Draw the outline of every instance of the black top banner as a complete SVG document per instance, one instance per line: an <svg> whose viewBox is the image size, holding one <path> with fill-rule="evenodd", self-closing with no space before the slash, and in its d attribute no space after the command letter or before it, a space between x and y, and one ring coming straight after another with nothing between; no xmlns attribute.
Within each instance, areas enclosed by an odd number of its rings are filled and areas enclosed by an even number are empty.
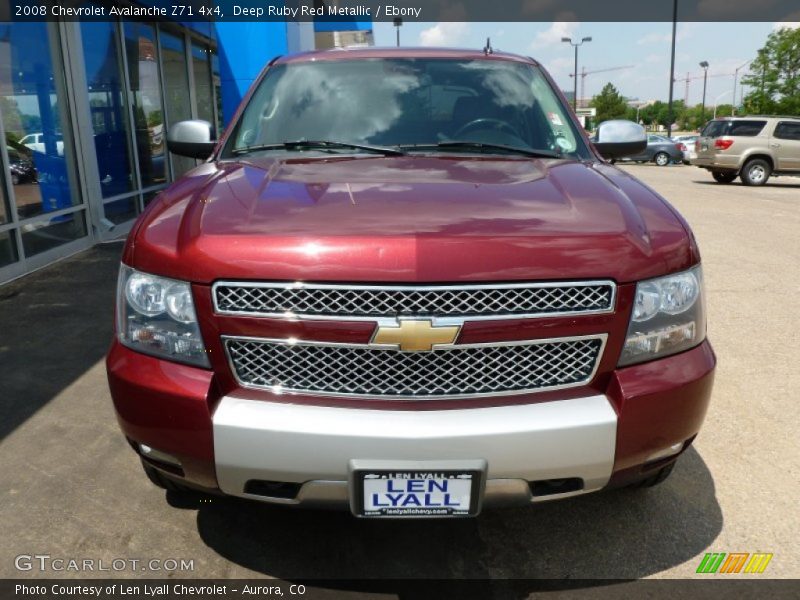
<svg viewBox="0 0 800 600"><path fill-rule="evenodd" d="M597 598L619 600L673 600L677 598L700 598L704 600L759 600L766 597L772 600L796 599L798 592L798 580L754 579L712 579L701 580L624 580L602 579L527 580L521 579L496 580L478 579L450 580L435 579L337 580L213 579L32 579L0 580L0 595L3 599L22 598L41 600L88 600L94 598L105 600L222 600L252 598L261 600L278 599L315 600L530 600L593 600Z"/></svg>
<svg viewBox="0 0 800 600"><path fill-rule="evenodd" d="M405 22L547 22L553 21L634 22L678 21L717 22L800 22L800 0L503 0L499 3L483 0L294 0L93 0L2 0L0 4L0 21L83 20L113 20L119 18L130 18L151 20L194 21L391 21L401 19Z"/></svg>

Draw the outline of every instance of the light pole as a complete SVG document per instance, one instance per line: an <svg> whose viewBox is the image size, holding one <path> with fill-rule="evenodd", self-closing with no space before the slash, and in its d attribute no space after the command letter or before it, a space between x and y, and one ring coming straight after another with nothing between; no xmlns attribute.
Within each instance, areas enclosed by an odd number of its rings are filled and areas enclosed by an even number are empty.
<svg viewBox="0 0 800 600"><path fill-rule="evenodd" d="M704 69L704 77L703 92L701 114L700 125L701 129L705 122L705 104L706 100L707 80L707 76L709 64L707 61L703 61L698 64Z"/></svg>
<svg viewBox="0 0 800 600"><path fill-rule="evenodd" d="M393 23L396 29L396 43L397 47L400 47L400 28L403 24L403 19L400 17L398 17L393 19Z"/></svg>
<svg viewBox="0 0 800 600"><path fill-rule="evenodd" d="M674 119L673 114L673 104L674 82L675 78L674 74L675 64L676 34L678 4L678 0L674 0L673 5L673 17L671 43L670 83L669 84L668 114L667 137L671 137L672 127Z"/></svg>
<svg viewBox="0 0 800 600"><path fill-rule="evenodd" d="M736 108L737 107L736 96L737 87L738 71L748 65L752 61L748 60L748 61L744 63L735 69L734 78L733 88L732 103L733 106L732 111L732 116L735 116Z"/></svg>
<svg viewBox="0 0 800 600"><path fill-rule="evenodd" d="M731 93L730 90L724 92L717 96L714 102L713 118L716 118L717 109L717 105L720 98L728 94L729 93Z"/></svg>
<svg viewBox="0 0 800 600"><path fill-rule="evenodd" d="M579 43L573 43L571 37L562 37L562 42L568 43L574 47L574 53L575 57L574 64L574 90L573 109L577 112L577 107L578 73L578 48L585 42L591 42L593 37L583 37Z"/></svg>

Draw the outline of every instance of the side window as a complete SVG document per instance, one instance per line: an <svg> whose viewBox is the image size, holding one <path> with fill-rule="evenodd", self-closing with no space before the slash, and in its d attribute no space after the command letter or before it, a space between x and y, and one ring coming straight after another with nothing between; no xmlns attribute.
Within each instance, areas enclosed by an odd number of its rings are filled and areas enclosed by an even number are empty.
<svg viewBox="0 0 800 600"><path fill-rule="evenodd" d="M776 127L773 137L781 139L800 141L800 122L780 122Z"/></svg>
<svg viewBox="0 0 800 600"><path fill-rule="evenodd" d="M760 120L743 120L741 121L731 121L726 135L746 137L753 137L758 136L766 124L766 121Z"/></svg>

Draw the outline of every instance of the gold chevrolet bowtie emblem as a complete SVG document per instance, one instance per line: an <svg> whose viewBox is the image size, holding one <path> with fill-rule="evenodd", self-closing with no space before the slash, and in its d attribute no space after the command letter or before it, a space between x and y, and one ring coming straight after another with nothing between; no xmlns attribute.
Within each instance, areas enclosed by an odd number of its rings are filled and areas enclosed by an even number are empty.
<svg viewBox="0 0 800 600"><path fill-rule="evenodd" d="M453 344L459 334L460 326L444 326L438 327L434 326L431 320L424 319L420 320L405 319L400 321L398 326L391 325L379 325L372 339L372 344L393 345L403 352L425 352L433 350L434 346L441 344Z"/></svg>

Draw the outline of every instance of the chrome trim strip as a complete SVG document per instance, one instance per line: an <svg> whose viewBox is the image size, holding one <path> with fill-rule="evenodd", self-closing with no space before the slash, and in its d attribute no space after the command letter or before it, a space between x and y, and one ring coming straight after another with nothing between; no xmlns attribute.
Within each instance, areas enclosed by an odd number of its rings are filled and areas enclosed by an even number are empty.
<svg viewBox="0 0 800 600"><path fill-rule="evenodd" d="M612 313L616 310L617 286L613 280L564 281L560 282L531 282L504 284L425 285L406 285L324 284L300 282L250 282L222 280L214 282L212 286L212 300L215 314L234 316L246 316L256 318L275 318L293 321L308 320L339 321L363 321L382 322L387 319L391 322L395 321L395 316L369 316L323 315L304 313L266 313L251 311L235 311L219 309L217 298L217 287L222 286L276 289L320 289L408 291L412 292L495 289L538 289L562 287L587 287L603 285L609 286L611 290L609 308L592 310L526 313L515 314L511 313L484 315L454 315L440 316L416 315L417 318L432 318L442 325L449 325L452 319L463 321L485 321L593 315ZM399 315L404 318L413 315Z"/></svg>
<svg viewBox="0 0 800 600"><path fill-rule="evenodd" d="M240 380L228 348L227 341L234 341L294 345L338 347L383 350L393 350L393 348L382 345L313 341L292 339L264 338L221 335L227 363L238 385L243 388L266 391L279 395L296 395L371 399L376 401L387 400L410 400L421 401L497 397L548 392L584 386L592 382L602 360L607 341L608 334L603 333L594 335L483 343L438 345L431 352L442 350L508 346L539 345L550 343L597 340L601 342L593 369L587 378L578 382L540 388L471 394L431 395L427 396L352 394L337 392L330 392L281 388L277 390L272 386L263 386L247 383Z"/></svg>

